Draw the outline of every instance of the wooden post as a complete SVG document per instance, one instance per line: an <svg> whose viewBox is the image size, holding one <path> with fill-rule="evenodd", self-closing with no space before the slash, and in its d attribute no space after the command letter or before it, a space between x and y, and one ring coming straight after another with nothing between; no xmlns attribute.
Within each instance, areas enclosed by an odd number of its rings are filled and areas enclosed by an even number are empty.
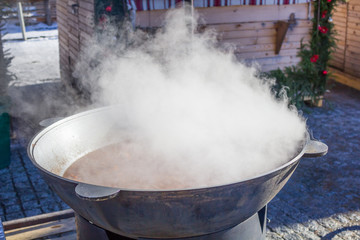
<svg viewBox="0 0 360 240"><path fill-rule="evenodd" d="M18 16L20 24L21 29L22 31L22 35L24 40L27 40L26 35L25 25L23 13L22 6L21 2L19 2L17 3L18 11Z"/></svg>
<svg viewBox="0 0 360 240"><path fill-rule="evenodd" d="M45 14L46 24L50 26L52 24L51 11L51 7L50 0L44 0L44 4Z"/></svg>
<svg viewBox="0 0 360 240"><path fill-rule="evenodd" d="M48 222L55 221L68 218L74 217L74 212L72 209L68 209L66 210L65 210L43 214L35 216L18 219L9 221L3 223L5 231L9 231L18 228L28 227L34 225L42 224Z"/></svg>

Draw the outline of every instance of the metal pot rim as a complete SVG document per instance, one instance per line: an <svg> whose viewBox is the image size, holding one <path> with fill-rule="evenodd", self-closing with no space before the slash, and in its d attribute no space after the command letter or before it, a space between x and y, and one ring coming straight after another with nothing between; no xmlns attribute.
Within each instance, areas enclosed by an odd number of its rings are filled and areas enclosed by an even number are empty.
<svg viewBox="0 0 360 240"><path fill-rule="evenodd" d="M34 157L33 152L35 147L40 138L52 130L56 128L65 123L84 116L91 115L97 112L104 111L115 107L113 106L107 106L90 110L72 115L56 122L52 124L44 129L40 131L32 137L28 145L27 150L28 155L33 164L39 169L47 174L64 181L71 182L75 184L79 184L83 182L81 182L66 178L56 174L44 168L37 163ZM266 172L240 181L222 184L212 186L208 187L199 187L179 189L156 190L152 189L136 189L118 188L122 191L141 192L173 192L190 191L222 187L229 186L250 181L254 181L256 179L260 179L266 176L270 177L271 176L275 175L284 168L296 162L304 155L306 151L306 147L311 140L308 132L306 132L303 145L301 151L298 151L298 154L289 161L274 169ZM95 187L101 187L108 188L100 185L91 184L87 184Z"/></svg>

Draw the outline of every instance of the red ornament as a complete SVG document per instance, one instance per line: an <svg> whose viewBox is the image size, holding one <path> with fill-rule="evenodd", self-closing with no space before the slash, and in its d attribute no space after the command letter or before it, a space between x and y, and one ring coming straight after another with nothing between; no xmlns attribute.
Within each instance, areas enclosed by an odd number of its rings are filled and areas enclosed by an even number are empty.
<svg viewBox="0 0 360 240"><path fill-rule="evenodd" d="M326 34L328 32L328 28L324 26L319 26L318 28L321 33Z"/></svg>
<svg viewBox="0 0 360 240"><path fill-rule="evenodd" d="M328 0L326 1L330 3L332 1L333 0Z"/></svg>
<svg viewBox="0 0 360 240"><path fill-rule="evenodd" d="M112 11L112 7L111 6L107 6L105 10L107 12L111 12Z"/></svg>
<svg viewBox="0 0 360 240"><path fill-rule="evenodd" d="M323 70L322 74L325 75L327 75L329 73L325 70Z"/></svg>
<svg viewBox="0 0 360 240"><path fill-rule="evenodd" d="M324 10L322 13L322 18L325 18L327 14L327 10Z"/></svg>
<svg viewBox="0 0 360 240"><path fill-rule="evenodd" d="M317 62L318 58L319 60L319 55L313 55L310 59L310 61L314 63Z"/></svg>

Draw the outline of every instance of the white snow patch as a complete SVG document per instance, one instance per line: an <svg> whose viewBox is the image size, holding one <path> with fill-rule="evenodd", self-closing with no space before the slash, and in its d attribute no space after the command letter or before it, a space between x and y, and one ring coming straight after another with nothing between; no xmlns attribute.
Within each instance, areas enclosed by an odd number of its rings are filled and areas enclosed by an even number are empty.
<svg viewBox="0 0 360 240"><path fill-rule="evenodd" d="M60 76L59 63L59 48L58 37L57 22L50 26L41 23L27 27L27 37L30 38L26 41L21 40L22 38L20 27L15 24L16 22L13 21L6 24L4 32L9 32L4 37L4 49L9 50L10 54L13 58L9 71L14 74L15 74L17 79L13 80L10 84L12 86L21 86L35 84L52 81L59 81Z"/></svg>

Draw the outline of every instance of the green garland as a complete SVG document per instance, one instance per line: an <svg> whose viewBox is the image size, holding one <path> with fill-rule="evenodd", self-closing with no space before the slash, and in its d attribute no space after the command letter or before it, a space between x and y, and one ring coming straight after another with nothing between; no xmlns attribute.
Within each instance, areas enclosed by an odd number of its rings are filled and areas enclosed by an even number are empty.
<svg viewBox="0 0 360 240"><path fill-rule="evenodd" d="M298 55L301 59L297 66L287 67L283 70L278 69L265 74L266 77L275 78L276 84L272 87L277 97L282 97L284 89L290 101L290 105L294 105L299 108L304 107L304 98L309 97L314 101L317 101L318 97L324 95L326 88L326 84L329 77L328 70L328 65L331 58L331 53L335 51L336 45L334 26L332 22L332 13L334 8L339 0L318 0L314 2L314 17L312 20L313 25L310 43L304 44L302 40Z"/></svg>
<svg viewBox="0 0 360 240"><path fill-rule="evenodd" d="M94 3L95 23L96 25L107 24L118 24L122 22L127 14L128 10L127 11L126 1L124 0L95 0Z"/></svg>
<svg viewBox="0 0 360 240"><path fill-rule="evenodd" d="M334 52L336 46L334 26L331 19L333 10L337 2L343 0L317 0L313 2L314 6L314 17L312 20L313 25L312 30L311 39L309 43L304 43L301 40L301 45L297 56L301 58L300 62L295 66L287 67L283 70L279 69L262 74L267 78L275 78L276 83L273 87L276 97L283 97L285 92L290 101L289 104L300 108L304 107L304 98L310 98L314 101L317 101L318 97L324 95L326 88L326 84L329 77L328 70L328 64L331 57L331 53ZM100 31L104 28L104 24L111 23L121 23L127 15L126 5L124 1L114 0L95 0L95 21Z"/></svg>

